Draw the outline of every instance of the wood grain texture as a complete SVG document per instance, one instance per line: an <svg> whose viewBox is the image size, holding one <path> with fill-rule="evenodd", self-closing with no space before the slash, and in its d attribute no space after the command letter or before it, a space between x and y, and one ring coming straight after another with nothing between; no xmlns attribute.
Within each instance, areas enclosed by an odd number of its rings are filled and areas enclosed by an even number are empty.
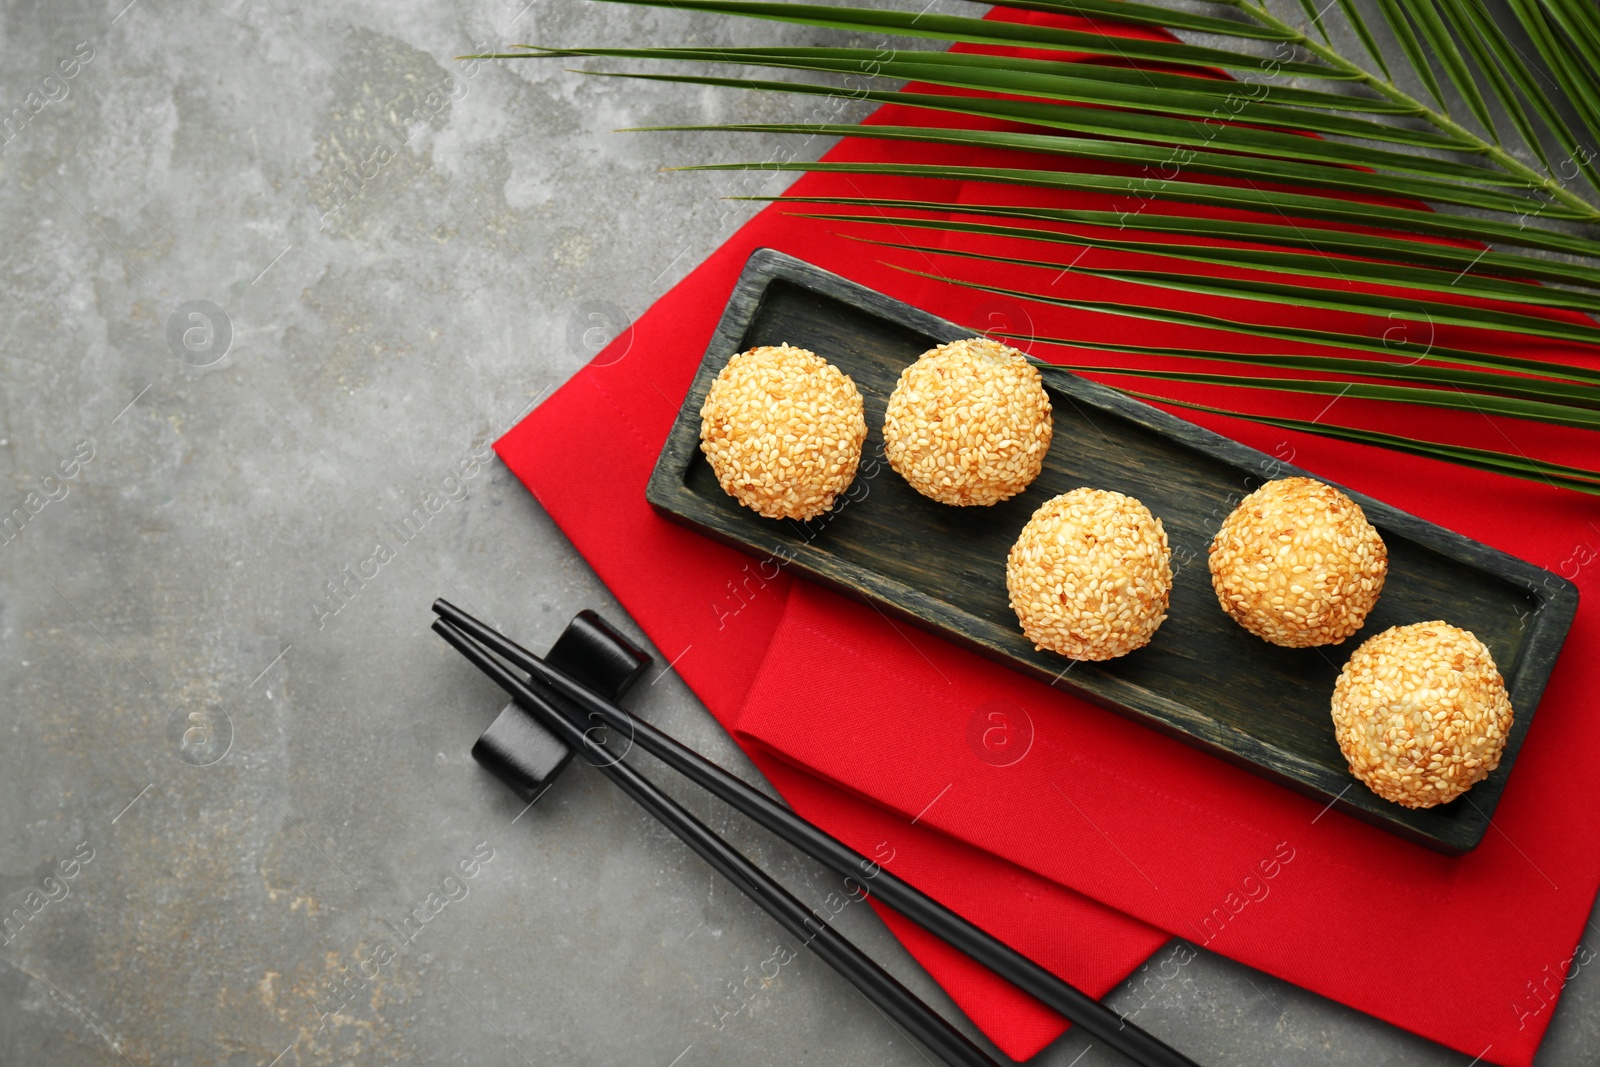
<svg viewBox="0 0 1600 1067"><path fill-rule="evenodd" d="M1357 818L1449 855L1466 852L1482 840L1576 610L1577 588L1557 575L1347 489L1385 539L1391 562L1383 596L1361 631L1340 645L1298 650L1272 646L1237 626L1216 604L1205 551L1227 513L1265 480L1310 473L1061 369L1043 370L1054 410L1054 439L1042 473L1027 492L992 508L955 508L919 496L881 458L885 405L902 368L935 344L975 335L973 329L950 323L778 252L762 248L745 268L651 477L647 500L667 517L883 609L1005 664L1289 786ZM1352 778L1334 739L1329 707L1337 672L1360 642L1390 626L1436 619L1469 629L1488 645L1506 679L1516 718L1497 771L1458 801L1427 810L1410 810L1383 800ZM1169 617L1148 647L1107 663L1076 662L1032 649L1006 600L1005 555L1036 506L1051 497L1084 484L1137 496L1163 521L1172 548L1174 579ZM699 410L712 380L730 356L752 346L787 342L817 352L853 378L865 400L869 435L858 479L830 512L806 523L764 519L724 494L699 449Z"/></svg>

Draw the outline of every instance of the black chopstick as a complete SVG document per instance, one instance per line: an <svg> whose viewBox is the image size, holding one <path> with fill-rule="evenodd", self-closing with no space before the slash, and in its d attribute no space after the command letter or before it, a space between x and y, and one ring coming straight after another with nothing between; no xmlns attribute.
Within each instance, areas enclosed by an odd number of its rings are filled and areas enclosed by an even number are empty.
<svg viewBox="0 0 1600 1067"><path fill-rule="evenodd" d="M587 749L606 756L596 764L597 768L809 948L865 994L887 1016L952 1067L999 1067L996 1061L781 886L767 874L628 765L616 759L552 703L493 658L451 621L436 618L432 628L574 751Z"/></svg>
<svg viewBox="0 0 1600 1067"><path fill-rule="evenodd" d="M442 598L434 603L434 611L615 730L628 732L635 744L835 872L864 883L881 901L1074 1022L1088 1034L1147 1067L1198 1067L1193 1061L1096 1000L818 828L664 732L630 714Z"/></svg>

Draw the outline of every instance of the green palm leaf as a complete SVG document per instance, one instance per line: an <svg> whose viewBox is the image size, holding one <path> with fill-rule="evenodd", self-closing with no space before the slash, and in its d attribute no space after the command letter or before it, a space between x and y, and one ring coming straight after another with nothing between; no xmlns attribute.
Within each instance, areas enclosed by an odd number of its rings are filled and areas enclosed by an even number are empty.
<svg viewBox="0 0 1600 1067"><path fill-rule="evenodd" d="M1584 344L1600 344L1600 329L1528 315L1447 304L1423 304L1418 301L1379 294L1326 288L1300 287L1247 279L1222 279L1208 282L1182 275L1141 269L1110 270L1078 267L1085 274L1172 290L1379 316L1387 319L1500 330Z"/></svg>
<svg viewBox="0 0 1600 1067"><path fill-rule="evenodd" d="M904 216L791 212L795 217L905 229L927 229L1152 255L1189 262L1272 271L1277 274L1349 282L1381 283L1454 295L1581 311L1600 312L1600 295L1499 280L1474 274L1368 260L1336 259L1326 252L1306 253L1188 243L1181 240L1133 241L1042 229Z"/></svg>
<svg viewBox="0 0 1600 1067"><path fill-rule="evenodd" d="M1352 26L1368 55L1372 59L1384 78L1393 80L1381 50L1365 20L1352 0L1338 0L1341 11Z"/></svg>
<svg viewBox="0 0 1600 1067"><path fill-rule="evenodd" d="M1600 327L1555 321L1537 316L1447 304L1422 305L1416 301L1384 295L1340 290L1327 287L1302 287L1249 279L1204 278L1140 268L1106 269L1075 263L1066 269L1059 263L964 250L871 240L874 245L928 254L938 254L1076 273L1178 291L1380 316L1391 322L1399 320L1502 330L1586 344L1600 344ZM1557 365L1545 364L1552 371Z"/></svg>
<svg viewBox="0 0 1600 1067"><path fill-rule="evenodd" d="M1078 299L1004 287L926 272L897 264L887 264L893 268L914 275L1008 297L1072 309L1113 314L1245 336L1356 351L1391 357L1414 342L1405 337L1396 343L1383 336L1376 338L1296 327L1257 324L1192 312L1114 301ZM1526 362L1497 353L1461 349L1430 343L1423 354L1415 358L1528 373L1541 373L1576 381L1600 384L1600 372L1574 366L1540 363L1529 366Z"/></svg>
<svg viewBox="0 0 1600 1067"><path fill-rule="evenodd" d="M1566 407L1600 410L1600 390L1594 386L1476 371L1412 362L1398 363L1367 359L1215 351L1131 345L1034 336L1027 339L1034 343L1100 352L1120 352L1139 356L1243 364L1284 370L1343 375L1338 381L1361 377L1423 382L1431 386L1538 401ZM1001 334L1016 338L1016 334Z"/></svg>
<svg viewBox="0 0 1600 1067"><path fill-rule="evenodd" d="M1312 0L1299 0L1302 9L1306 15L1309 23L1316 28L1319 34L1325 42L1332 42L1323 18L1323 10Z"/></svg>
<svg viewBox="0 0 1600 1067"><path fill-rule="evenodd" d="M1459 0L1459 7L1507 77L1516 87L1522 97L1539 115L1545 127L1551 131L1566 153L1574 168L1574 175L1581 172L1591 187L1600 191L1600 170L1594 166L1580 144L1576 133L1565 121L1555 106L1546 87L1539 84L1533 68L1497 27L1481 0ZM1539 141L1533 138L1532 145L1537 146ZM1561 164L1555 170L1561 175Z"/></svg>
<svg viewBox="0 0 1600 1067"><path fill-rule="evenodd" d="M1533 459L1523 456L1430 441L1370 430L1312 421L1238 411L1125 389L1128 394L1144 401L1243 419L1294 431L1379 447L1586 493L1600 495L1600 472Z"/></svg>
<svg viewBox="0 0 1600 1067"><path fill-rule="evenodd" d="M1030 257L873 239L877 247L924 256L939 254L1058 272L1036 292L956 278L940 280L1049 306L1136 318L1230 336L1311 346L1311 355L1044 340L1049 343L1142 357L1236 364L1242 372L1128 366L1085 369L1124 377L1374 399L1600 430L1600 369L1506 354L1507 334L1600 352L1600 328L1569 313L1600 313L1600 175L1600 11L1591 0L1506 0L1502 17L1477 0L1296 0L1294 22L1274 9L1289 0L1214 0L1210 7L1176 9L1156 0L1014 0L1010 8L1086 17L1092 24L1014 22L900 9L739 0L606 0L913 40L912 50L823 47L536 48L494 54L506 58L586 57L780 69L849 80L847 86L687 72L591 72L611 76L887 103L981 120L956 128L927 119L853 127L825 121L652 126L657 129L850 136L944 145L953 161L704 163L675 169L830 173L928 180L923 198L807 196L804 201L881 214L808 213L816 219L1024 241ZM1484 335L1448 346L1395 346L1393 338L1251 322L1154 306L1161 291L1355 314L1375 323L1437 324ZM1356 428L1245 414L1265 423L1409 452L1590 493L1600 492L1600 473L1533 459ZM1087 208L969 202L954 182L1086 195L1100 201ZM1084 300L1054 291L1067 270L1148 291L1151 301ZM1115 23L1206 36L1207 44L1100 32ZM1341 52L1327 22L1338 16L1353 30L1363 54ZM1080 259L1088 249L1144 257L1113 265ZM1534 47L1519 49L1495 19L1513 20ZM1414 96L1391 72L1421 83L1427 97ZM1001 152L1006 166L963 158ZM1388 55L1373 27L1387 27ZM1554 165L1547 141L1566 153Z"/></svg>
<svg viewBox="0 0 1600 1067"><path fill-rule="evenodd" d="M860 127L835 124L765 123L640 127L624 132L694 131L781 133L905 140L1064 155L1131 166L1166 167L1174 157L1171 148L1155 144L1013 132L873 125ZM1205 150L1197 152L1185 166L1192 172L1298 184L1304 186L1402 198L1409 197L1515 214L1540 208L1539 200L1489 189L1406 176L1372 173L1338 167L1308 167L1284 160ZM963 105L959 97L948 98L952 103L926 103L930 98L919 93L899 102L971 114L981 110ZM869 100L880 94L867 94Z"/></svg>
<svg viewBox="0 0 1600 1067"><path fill-rule="evenodd" d="M1418 73L1432 97L1444 108L1445 104L1444 97L1423 45L1413 28L1405 10L1397 0L1376 0L1389 27L1414 69ZM1419 9L1427 5L1428 0L1422 0L1414 6Z"/></svg>
<svg viewBox="0 0 1600 1067"><path fill-rule="evenodd" d="M1515 128L1524 146L1530 149L1548 172L1551 162L1529 112L1482 37L1476 30L1467 9L1468 0L1440 0L1441 11L1456 37L1464 43L1478 70L1482 73L1495 100ZM1489 128L1493 133L1494 127L1491 121Z"/></svg>
<svg viewBox="0 0 1600 1067"><path fill-rule="evenodd" d="M1011 184L1069 191L1119 194L1140 199L1154 197L1179 202L1283 214L1468 240L1492 239L1525 247L1600 259L1600 243L1593 239L1516 223L1365 203L1259 187L1226 186L1178 179L1157 179L1049 170L933 164L899 164L769 161L756 163L708 164L669 168L684 171L759 171L869 174ZM946 209L960 209L953 202Z"/></svg>
<svg viewBox="0 0 1600 1067"><path fill-rule="evenodd" d="M1267 389L1327 396L1397 402L1516 418L1589 430L1600 429L1600 413L1530 399L1484 395L1460 390L1408 387L1348 380L1300 379L1124 367L1069 364L1069 368L1078 373L1116 375L1235 388Z"/></svg>
<svg viewBox="0 0 1600 1067"><path fill-rule="evenodd" d="M857 90L853 98L1002 119L1049 128L1162 145L1193 148L1211 155L1225 152L1324 166L1299 166L1286 176L1281 167L1277 175L1315 184L1330 174L1352 176L1352 167L1385 167L1414 174L1496 186L1516 186L1519 180L1491 167L1327 141L1244 126L1199 123L1134 111L1099 108L1068 108L1040 103L940 94ZM837 88L802 83L691 76L620 73L603 76L739 88L837 98ZM1512 213L1537 209L1542 202L1532 197L1508 195L1498 202L1474 205ZM1030 150L1060 154L1079 154L1075 146L1050 148L1055 136L1038 141ZM1422 191L1395 195L1431 197L1465 187L1437 183ZM636 128L641 129L735 130L748 127L725 125ZM871 135L881 127L851 126L854 135ZM1354 172L1371 181L1385 181L1387 174ZM941 128L937 132L947 135L984 132ZM1163 165L1170 165L1176 156L1169 151L1160 158ZM1551 208L1563 217L1580 217L1570 210ZM1192 160L1184 164L1187 169L1199 169Z"/></svg>
<svg viewBox="0 0 1600 1067"><path fill-rule="evenodd" d="M1600 13L1591 5L1587 6L1579 0L1555 0L1548 6L1548 11L1567 33L1572 43L1585 62L1594 70L1600 65Z"/></svg>
<svg viewBox="0 0 1600 1067"><path fill-rule="evenodd" d="M1239 82L1124 69L1097 64L1004 58L974 53L918 52L884 57L878 50L808 48L742 49L684 48L680 49L538 49L537 56L545 58L599 57L667 60L760 66L883 80L913 81L947 87L1009 93L1051 100L1209 118L1222 108L1233 120L1282 129L1308 131L1470 153L1477 147L1470 141L1435 130L1418 129L1330 112L1357 111L1383 115L1407 115L1409 109L1377 98L1278 86L1261 99L1242 92ZM524 53L498 53L495 58L530 58Z"/></svg>
<svg viewBox="0 0 1600 1067"><path fill-rule="evenodd" d="M1260 223L1166 214L1153 209L1136 213L961 202L956 204L888 198L795 196L742 196L729 199L856 206L877 211L929 211L1068 224L1075 224L1168 235L1235 240L1305 251L1280 253L1320 260L1334 254L1371 258L1384 257L1398 268L1409 262L1461 275L1464 280L1477 274L1600 288L1600 270L1533 257L1363 233L1315 228L1305 224ZM1054 231L1032 230L1035 239L1047 239ZM1531 300L1522 289L1508 299ZM1534 291L1551 294L1563 291L1543 288ZM897 214L888 220L898 222L906 217ZM851 216L869 222L868 216Z"/></svg>
<svg viewBox="0 0 1600 1067"><path fill-rule="evenodd" d="M598 0L640 6L667 7L681 11L729 14L827 28L968 43L1060 50L1193 67L1253 70L1260 66L1260 58L1249 52L1121 37L1109 38L1102 34L963 17L905 11L742 0ZM1345 76L1316 64L1294 62L1280 66L1285 73L1339 79Z"/></svg>
<svg viewBox="0 0 1600 1067"><path fill-rule="evenodd" d="M1456 42L1436 5L1439 0L1415 0L1410 9L1427 43L1439 60L1452 84L1463 97L1469 108L1491 135L1495 135L1495 125L1483 96L1478 87Z"/></svg>
<svg viewBox="0 0 1600 1067"><path fill-rule="evenodd" d="M1529 0L1508 0L1509 5L1516 13L1552 73L1568 98L1585 121L1591 138L1600 138L1600 88L1594 81L1596 67L1591 66L1585 71L1579 58L1575 56L1571 38L1560 35L1546 17L1546 8Z"/></svg>
<svg viewBox="0 0 1600 1067"><path fill-rule="evenodd" d="M1184 31L1267 40L1289 40L1283 32L1249 22L1212 17L1124 0L1008 0L1007 8L1060 13Z"/></svg>
<svg viewBox="0 0 1600 1067"><path fill-rule="evenodd" d="M1478 141L1486 153L1510 173L1522 175L1553 198L1586 213L1590 221L1600 221L1600 209L1565 188L1560 180L1529 167L1507 151L1478 137L1445 114L1428 107L1394 84L1387 76L1380 78L1351 59L1303 35L1296 43L1337 71L1388 99L1413 103L1421 116L1435 128ZM1494 23L1481 0L1459 0L1506 73L1533 104L1571 153L1577 140L1548 99L1536 86L1536 73ZM1265 25L1291 29L1268 10L1265 4L1246 0L1233 0L1237 7ZM1432 79L1424 56L1419 67L1414 66L1420 78ZM1593 167L1587 167L1586 173L1596 177ZM1545 4L1552 0L1529 0Z"/></svg>

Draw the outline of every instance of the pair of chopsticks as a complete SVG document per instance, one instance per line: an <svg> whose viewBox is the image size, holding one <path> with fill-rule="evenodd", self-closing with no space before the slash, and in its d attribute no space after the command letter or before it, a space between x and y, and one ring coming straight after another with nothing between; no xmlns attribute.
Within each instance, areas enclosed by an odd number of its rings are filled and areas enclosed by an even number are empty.
<svg viewBox="0 0 1600 1067"><path fill-rule="evenodd" d="M898 1025L953 1067L999 1067L996 1061L759 868L592 736L594 719L632 739L632 743L836 873L851 879L871 894L1072 1021L1091 1036L1147 1067L1198 1067L1193 1061L1042 967L662 731L640 720L442 598L434 603L434 630L575 752L587 750L601 756L594 766L857 988ZM584 719L575 718L552 693L581 710Z"/></svg>

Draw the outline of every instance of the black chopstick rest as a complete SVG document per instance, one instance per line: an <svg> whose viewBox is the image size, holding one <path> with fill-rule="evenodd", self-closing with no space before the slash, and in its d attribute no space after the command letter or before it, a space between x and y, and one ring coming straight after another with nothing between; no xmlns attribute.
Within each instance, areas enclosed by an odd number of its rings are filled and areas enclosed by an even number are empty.
<svg viewBox="0 0 1600 1067"><path fill-rule="evenodd" d="M650 655L639 648L592 610L584 609L575 616L544 658L544 662L596 690L605 693L614 702L624 695L647 669L652 661Z"/></svg>
<svg viewBox="0 0 1600 1067"><path fill-rule="evenodd" d="M525 804L538 799L570 761L572 750L514 701L507 704L473 746L471 754L479 764L513 790ZM586 609L575 616L545 656L545 662L615 701L620 699L646 671L652 659L593 611ZM552 694L552 700L565 700Z"/></svg>

